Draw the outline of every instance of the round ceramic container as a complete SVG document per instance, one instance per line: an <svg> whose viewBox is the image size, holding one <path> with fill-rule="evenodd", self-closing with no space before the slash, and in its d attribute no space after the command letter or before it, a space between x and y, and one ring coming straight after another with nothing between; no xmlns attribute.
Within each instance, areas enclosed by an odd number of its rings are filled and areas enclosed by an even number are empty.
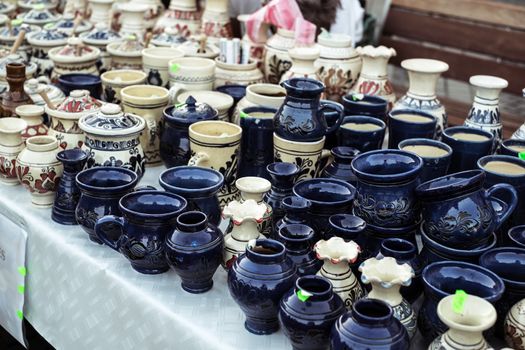
<svg viewBox="0 0 525 350"><path fill-rule="evenodd" d="M217 57L215 60L216 65L215 78L215 88L226 85L236 84L237 85L250 85L264 82L263 81L263 73L257 68L257 64L254 60L246 64L230 64L223 62Z"/></svg>
<svg viewBox="0 0 525 350"><path fill-rule="evenodd" d="M24 13L19 14L16 18L22 20L25 24L41 26L42 27L49 23L53 23L58 21L62 17L59 15L55 15L49 10L45 8L40 7L38 8L34 8Z"/></svg>
<svg viewBox="0 0 525 350"><path fill-rule="evenodd" d="M27 40L33 48L30 61L35 63L37 67L36 75L39 76L43 74L50 78L54 66L53 62L49 57L48 52L53 48L54 48L66 45L69 36L65 33L56 29L43 29L42 31L30 33L27 37Z"/></svg>
<svg viewBox="0 0 525 350"><path fill-rule="evenodd" d="M169 68L168 62L172 59L182 57L184 54L182 51L175 48L157 47L147 48L142 50L142 54L143 70L148 74L147 82L151 85L162 86L169 87L168 77L169 78L168 72Z"/></svg>
<svg viewBox="0 0 525 350"><path fill-rule="evenodd" d="M145 84L147 79L147 74L139 70L112 70L102 74L101 77L103 89L103 100L106 102L120 104L122 99L121 96L121 90L126 87L129 86Z"/></svg>
<svg viewBox="0 0 525 350"><path fill-rule="evenodd" d="M26 35L33 32L39 31L42 29L38 26L34 25L22 24L12 26L11 27L5 26L0 29L0 47L9 51L12 47L17 38L20 31L23 30L26 32ZM29 59L32 48L30 44L29 45L26 38L22 43L17 52L20 55L25 59Z"/></svg>
<svg viewBox="0 0 525 350"><path fill-rule="evenodd" d="M200 45L198 42L191 40L193 41L187 41L184 43L177 46L176 47L184 52L186 57L196 57L214 59L220 54L220 49L216 45L208 43L205 45L204 52L200 52Z"/></svg>
<svg viewBox="0 0 525 350"><path fill-rule="evenodd" d="M72 73L98 74L98 70L96 64L100 56L100 51L98 48L91 46L85 46L80 38L73 37L69 39L66 46L54 48L49 51L49 56L55 65L51 77L52 81L56 81L60 75Z"/></svg>
<svg viewBox="0 0 525 350"><path fill-rule="evenodd" d="M142 51L145 47L139 41L135 39L128 38L124 40L117 42L113 42L107 45L106 50L110 54L111 58L111 69L133 69L142 70Z"/></svg>
<svg viewBox="0 0 525 350"><path fill-rule="evenodd" d="M79 35L85 44L91 45L97 48L101 51L100 58L99 62L97 62L97 67L101 73L102 73L110 69L111 65L111 56L107 51L106 47L109 43L123 39L120 34L110 29L106 23L96 23L94 29L88 32L85 32Z"/></svg>
<svg viewBox="0 0 525 350"><path fill-rule="evenodd" d="M218 120L229 121L229 117L228 113L234 102L232 97L226 94L220 92L214 91L188 91L178 95L177 99L178 103L185 103L185 102L189 96L193 96L197 102L206 103L218 111Z"/></svg>

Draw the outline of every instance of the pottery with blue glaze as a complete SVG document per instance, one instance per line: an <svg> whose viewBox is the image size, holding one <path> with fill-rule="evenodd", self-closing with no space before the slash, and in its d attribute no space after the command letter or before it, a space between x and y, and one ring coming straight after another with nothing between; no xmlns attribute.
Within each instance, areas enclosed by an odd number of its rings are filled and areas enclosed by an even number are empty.
<svg viewBox="0 0 525 350"><path fill-rule="evenodd" d="M450 167L448 172L449 174L478 168L477 167L477 162L479 158L491 154L494 143L493 141L494 137L490 132L478 129L460 126L446 128L442 135L442 141L451 147L453 151ZM453 136L457 134L466 134L471 135L477 140L472 140L458 139Z"/></svg>
<svg viewBox="0 0 525 350"><path fill-rule="evenodd" d="M525 140L523 139L507 139L502 142L498 151L499 154L504 155L519 157L519 154L525 152Z"/></svg>
<svg viewBox="0 0 525 350"><path fill-rule="evenodd" d="M328 222L330 227L328 229L325 234L324 239L328 239L332 237L338 237L342 238L347 242L352 240L356 241L366 228L366 222L359 217L349 214L335 214L330 216Z"/></svg>
<svg viewBox="0 0 525 350"><path fill-rule="evenodd" d="M366 152L381 149L383 144L386 130L386 124L381 120L372 116L350 115L352 116L346 116L337 132L338 141L338 145L355 148L362 152ZM367 125L372 128L363 128ZM369 124L376 125L373 127Z"/></svg>
<svg viewBox="0 0 525 350"><path fill-rule="evenodd" d="M293 194L292 189L300 170L300 169L296 164L283 162L276 162L267 165L266 169L271 179L271 187L270 191L266 193L264 199L273 209L273 214L272 221L274 226L278 221L284 217L285 213L283 203L284 198Z"/></svg>
<svg viewBox="0 0 525 350"><path fill-rule="evenodd" d="M275 223L273 232L272 233L272 238L277 238L278 233L280 229L286 225L291 224L298 224L309 225L310 221L308 217L308 212L311 205L310 201L299 196L291 195L283 198L281 203L284 216L279 220Z"/></svg>
<svg viewBox="0 0 525 350"><path fill-rule="evenodd" d="M101 79L98 75L77 73L73 73L71 74L65 74L61 75L58 79L58 83L62 90L66 96L70 94L72 90L89 90L90 96L97 99L101 99L102 88L102 84Z"/></svg>
<svg viewBox="0 0 525 350"><path fill-rule="evenodd" d="M281 227L278 232L278 240L282 242L285 245L287 254L296 265L298 274L300 276L311 275L315 275L319 270L323 264L323 262L317 259L315 254L312 249L314 242L315 244L314 237L315 238L313 229L306 225L300 224L288 224Z"/></svg>
<svg viewBox="0 0 525 350"><path fill-rule="evenodd" d="M416 245L417 243L416 238L416 234L419 228L420 224L419 222L412 225L394 228L392 227L385 227L374 225L367 223L364 234L359 235L356 241L363 248L361 256L363 260L376 256L379 252L383 241L390 238L401 238L410 242Z"/></svg>
<svg viewBox="0 0 525 350"><path fill-rule="evenodd" d="M333 160L325 167L321 176L323 177L339 179L347 182L354 186L357 184L357 179L352 170L351 165L352 160L361 152L354 148L343 146L339 146L331 149L331 153Z"/></svg>
<svg viewBox="0 0 525 350"><path fill-rule="evenodd" d="M345 108L339 103L329 100L325 99L326 100L320 100L320 104L323 109L323 114L325 118L326 122L329 127L339 124L340 116L340 111ZM325 149L332 149L338 145L337 136L337 132L339 128L336 128L325 134Z"/></svg>
<svg viewBox="0 0 525 350"><path fill-rule="evenodd" d="M507 233L509 245L520 248L525 248L525 225L519 225L521 226L516 226L511 228Z"/></svg>
<svg viewBox="0 0 525 350"><path fill-rule="evenodd" d="M215 90L222 93L229 95L233 98L234 102L232 106L229 111L229 115L230 121L233 121L234 112L236 108L238 103L245 97L246 93L247 86L243 85L230 84L228 85L224 85L216 88Z"/></svg>
<svg viewBox="0 0 525 350"><path fill-rule="evenodd" d="M434 139L436 133L438 122L437 117L429 113L417 110L403 109L390 111L388 118L388 127L389 133L388 144L388 148L397 148L400 142L408 139L419 138ZM409 118L417 118L417 120L413 120Z"/></svg>
<svg viewBox="0 0 525 350"><path fill-rule="evenodd" d="M452 155L452 148L446 144L440 141L422 138L412 138L399 142L398 147L401 150L415 153L423 159L423 167L420 176L420 181L425 182L446 175L450 166ZM423 150L421 150L421 147L430 147ZM436 151L442 153L444 154L437 154Z"/></svg>
<svg viewBox="0 0 525 350"><path fill-rule="evenodd" d="M381 97L372 95L360 94L355 93L351 93L343 97L343 103L345 114L345 116L371 116L386 122L387 118L388 105L388 101Z"/></svg>

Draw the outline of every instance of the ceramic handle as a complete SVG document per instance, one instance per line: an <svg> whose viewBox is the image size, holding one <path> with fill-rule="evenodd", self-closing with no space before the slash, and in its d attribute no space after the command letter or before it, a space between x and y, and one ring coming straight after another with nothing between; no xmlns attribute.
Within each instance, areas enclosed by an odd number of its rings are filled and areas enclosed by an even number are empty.
<svg viewBox="0 0 525 350"><path fill-rule="evenodd" d="M96 222L95 227L95 233L98 238L105 244L117 251L119 251L119 249L122 245L123 241L127 240L127 236L125 236L124 232L125 218L119 217L112 215L108 215L101 218ZM105 226L110 224L119 226L122 232L120 236L117 240L112 240L108 238L104 229L104 225Z"/></svg>
<svg viewBox="0 0 525 350"><path fill-rule="evenodd" d="M320 176L323 172L326 167L331 163L332 159L331 155L331 151L326 149L322 149L321 154L319 160L319 167L316 172L316 177Z"/></svg>
<svg viewBox="0 0 525 350"><path fill-rule="evenodd" d="M44 75L40 76L35 79L40 83L47 84L51 84L51 80L48 77Z"/></svg>
<svg viewBox="0 0 525 350"><path fill-rule="evenodd" d="M177 96L183 92L187 90L186 89L183 84L175 83L170 87L169 92L169 103L170 105L174 105L178 103L177 100Z"/></svg>
<svg viewBox="0 0 525 350"><path fill-rule="evenodd" d="M190 159L188 163L189 166L199 166L203 163L209 161L209 157L206 153L202 152L199 152L190 158Z"/></svg>
<svg viewBox="0 0 525 350"><path fill-rule="evenodd" d="M342 123L345 116L343 107L335 104L330 105L326 104L327 105L321 105L320 109L318 110L322 113L325 113L322 111L327 110L336 110L339 116L336 123L332 126L327 128L326 130L326 134L332 133L333 132L339 128Z"/></svg>
<svg viewBox="0 0 525 350"><path fill-rule="evenodd" d="M490 200L494 198L494 193L499 192L508 192L510 196L510 201L505 201L507 205L506 209L498 213L496 213L497 217L496 225L495 230L498 230L502 223L504 223L511 214L512 214L516 207L518 202L518 195L516 189L510 184L501 183L493 186L489 188L486 192L486 197Z"/></svg>

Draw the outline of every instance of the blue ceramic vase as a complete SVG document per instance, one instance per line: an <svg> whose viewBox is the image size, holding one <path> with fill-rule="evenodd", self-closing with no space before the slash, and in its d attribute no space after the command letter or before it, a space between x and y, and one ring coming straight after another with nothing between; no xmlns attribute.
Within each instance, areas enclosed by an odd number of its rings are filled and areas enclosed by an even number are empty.
<svg viewBox="0 0 525 350"><path fill-rule="evenodd" d="M79 149L70 149L62 151L57 154L57 159L64 165L64 171L59 183L53 205L51 219L56 222L65 225L77 225L77 221L75 216L75 212L80 196L80 192L75 179L77 174L83 169L87 159L87 154L83 151Z"/></svg>
<svg viewBox="0 0 525 350"><path fill-rule="evenodd" d="M360 153L358 149L342 146L331 148L331 153L333 161L327 165L323 171L322 177L331 178L342 180L347 182L354 186L357 184L357 179L352 170L351 165L352 160Z"/></svg>
<svg viewBox="0 0 525 350"><path fill-rule="evenodd" d="M275 333L279 328L278 315L280 301L283 295L293 287L298 276L296 267L292 260L287 256L284 245L277 241L266 239L257 239L253 246L247 246L246 253L241 255L234 263L232 267L228 272L228 287L232 297L246 316L245 327L249 332L260 335Z"/></svg>
<svg viewBox="0 0 525 350"><path fill-rule="evenodd" d="M299 276L314 275L317 273L323 264L323 261L316 258L316 255L312 248L315 242L314 239L314 231L309 226L300 224L290 224L282 226L278 233L278 240L284 244L288 256L295 264L297 268L297 272Z"/></svg>
<svg viewBox="0 0 525 350"><path fill-rule="evenodd" d="M332 237L338 237L342 238L347 242L353 240L357 242L361 234L363 234L366 227L366 222L359 217L349 214L335 214L329 217L329 228L326 233L323 239L327 240Z"/></svg>
<svg viewBox="0 0 525 350"><path fill-rule="evenodd" d="M371 116L386 122L387 118L388 105L388 101L378 96L358 94L351 93L343 97L343 104L346 117L347 116L359 115L364 116Z"/></svg>
<svg viewBox="0 0 525 350"><path fill-rule="evenodd" d="M272 238L277 238L279 230L286 225L293 224L303 224L309 226L308 213L311 203L310 201L301 197L292 195L284 198L281 203L282 204L282 208L285 214L283 218L277 221L274 227L274 231L272 234Z"/></svg>
<svg viewBox="0 0 525 350"><path fill-rule="evenodd" d="M169 268L164 252L164 246L167 234L173 230L177 216L186 209L187 203L185 199L177 195L161 191L149 190L130 193L122 197L119 203L121 216L109 215L97 220L95 227L95 233L100 240L111 248L119 252L129 260L133 269L143 274L157 274L166 272ZM119 237L112 237L104 228L120 227L121 233Z"/></svg>
<svg viewBox="0 0 525 350"><path fill-rule="evenodd" d="M300 168L296 164L284 162L276 162L268 165L266 169L271 178L272 187L264 196L264 201L273 209L272 219L273 227L285 215L283 207L283 199L288 196L292 195L292 190L296 179L300 172Z"/></svg>
<svg viewBox="0 0 525 350"><path fill-rule="evenodd" d="M383 144L386 130L386 124L380 119L369 116L352 115L350 116L345 116L342 124L337 132L338 144L340 146L351 147L356 149L363 153L366 152L381 149ZM368 129L363 126L368 124L369 128L371 124L376 126Z"/></svg>
<svg viewBox="0 0 525 350"><path fill-rule="evenodd" d="M338 318L347 311L341 299L337 294L333 293L332 286L329 280L320 276L305 276L297 279L295 286L283 296L280 303L279 318L279 323L282 328L285 335L289 338L294 350L325 350L329 349L330 341L329 337L331 329ZM309 295L306 299L302 295Z"/></svg>
<svg viewBox="0 0 525 350"><path fill-rule="evenodd" d="M222 260L222 252L224 243L223 234L216 226L209 224L205 214L197 211L191 211L179 215L176 221L176 228L166 236L165 251L167 261L180 277L182 281L181 284L182 288L188 292L197 294L205 292L211 289L213 285L213 277Z"/></svg>
<svg viewBox="0 0 525 350"><path fill-rule="evenodd" d="M363 234L358 237L356 241L362 248L362 251L360 257L363 260L374 257L376 257L380 250L383 241L390 238L400 238L408 241L416 245L416 234L421 224L417 223L412 225L403 227L395 228L383 227L370 224L367 224Z"/></svg>
<svg viewBox="0 0 525 350"><path fill-rule="evenodd" d="M363 349L386 350L409 350L410 340L406 329L397 318L395 318L391 307L383 301L375 299L360 299L353 304L351 311L347 312L337 320L332 329L330 339L331 350L344 350Z"/></svg>

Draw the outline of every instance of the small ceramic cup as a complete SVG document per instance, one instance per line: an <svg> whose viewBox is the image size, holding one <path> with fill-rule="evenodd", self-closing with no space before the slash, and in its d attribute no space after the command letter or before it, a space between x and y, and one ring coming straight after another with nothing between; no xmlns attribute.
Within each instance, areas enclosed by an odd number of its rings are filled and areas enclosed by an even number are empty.
<svg viewBox="0 0 525 350"><path fill-rule="evenodd" d="M176 101L176 97L182 92L187 91L212 91L214 86L216 65L213 60L204 58L188 57L183 57L170 60L169 63L169 75L170 97L171 101Z"/></svg>
<svg viewBox="0 0 525 350"><path fill-rule="evenodd" d="M401 141L414 138L421 138L432 139L435 137L435 133L437 122L437 118L430 114L415 110L401 109L399 110L391 111L388 116L389 135L388 142L388 148L395 149Z"/></svg>
<svg viewBox="0 0 525 350"><path fill-rule="evenodd" d="M463 126L457 126L445 129L442 135L442 141L451 147L453 151L450 168L448 173L450 174L467 170L476 169L478 159L491 153L493 146L493 140L494 136L489 132L478 129L471 128Z"/></svg>
<svg viewBox="0 0 525 350"><path fill-rule="evenodd" d="M169 68L168 64L170 60L183 57L185 53L176 48L162 47L152 47L150 48L146 48L142 50L142 56L143 68L147 75L147 82L149 85L162 86L168 87L169 73L168 75Z"/></svg>
<svg viewBox="0 0 525 350"><path fill-rule="evenodd" d="M119 104L121 101L121 96L120 92L124 87L142 84L146 83L147 74L138 70L112 70L102 74L101 77L103 89L102 99L106 102Z"/></svg>
<svg viewBox="0 0 525 350"><path fill-rule="evenodd" d="M380 119L386 123L387 117L388 101L378 96L367 95L351 93L343 97L343 104L345 111L345 115L361 115L359 116L365 115L374 117Z"/></svg>
<svg viewBox="0 0 525 350"><path fill-rule="evenodd" d="M345 116L341 125L337 133L338 145L357 148L361 153L374 150L381 149L385 136L386 124L381 119L370 116Z"/></svg>
<svg viewBox="0 0 525 350"><path fill-rule="evenodd" d="M498 153L502 155L506 155L518 157L520 153L525 153L525 140L517 139L509 139L503 141L500 146Z"/></svg>
<svg viewBox="0 0 525 350"><path fill-rule="evenodd" d="M402 141L398 144L398 149L414 153L423 159L423 167L419 177L421 182L425 182L432 179L446 175L449 168L452 155L452 148L446 144L440 141L421 138L416 138L412 139L409 139Z"/></svg>
<svg viewBox="0 0 525 350"><path fill-rule="evenodd" d="M74 90L88 90L91 96L97 99L101 98L102 91L102 87L101 78L95 75L89 74L75 73L70 74L63 74L59 76L58 81L60 87L66 96L69 96L70 92Z"/></svg>

